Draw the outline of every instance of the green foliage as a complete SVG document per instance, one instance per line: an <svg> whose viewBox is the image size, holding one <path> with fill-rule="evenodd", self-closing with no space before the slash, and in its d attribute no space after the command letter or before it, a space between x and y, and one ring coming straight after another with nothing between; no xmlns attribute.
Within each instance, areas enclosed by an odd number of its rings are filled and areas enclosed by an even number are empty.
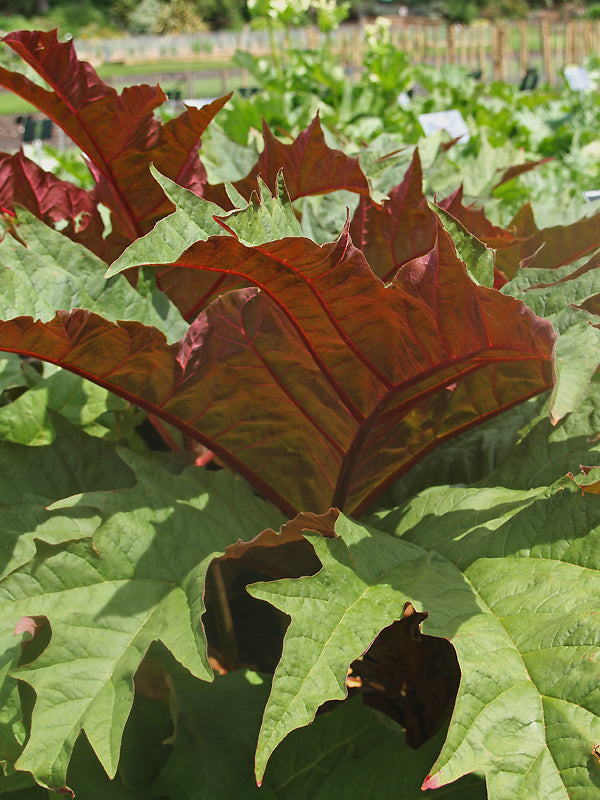
<svg viewBox="0 0 600 800"><path fill-rule="evenodd" d="M55 117L85 153L92 179L78 186L19 155L0 154L0 586L0 792L17 800L39 800L56 792L83 798L266 798L270 800L421 796L424 788L457 800L586 800L599 794L600 522L600 230L598 213L537 220L523 195L544 212L534 182L548 166L535 161L559 111L587 125L596 112L545 94L522 102L508 86L485 91L449 70L419 103L449 102L471 109L472 141L451 147L447 135L419 136L414 111L388 108L390 131L373 128L373 109L395 90L384 65L396 63L404 86L411 72L382 39L371 46L368 78L354 87L306 54L289 54L298 76L248 61L271 88L271 99L247 106L236 144L226 138L235 114L213 121L225 98L161 124L152 113L165 98L159 89L134 86L119 97L51 34L22 32L4 40L55 88L49 92L8 67L0 69L0 82ZM279 140L267 125L249 144L243 125L258 108L286 96L289 129L302 126L315 85L322 82L321 115L344 123L338 139L315 118L294 136ZM513 141L494 140L491 119L513 103ZM547 128L537 134L526 123L540 108L548 113ZM558 182L579 170L566 157L553 174ZM372 133L359 147L347 137L359 128ZM495 203L500 226L485 215L483 200Z"/></svg>
<svg viewBox="0 0 600 800"><path fill-rule="evenodd" d="M350 82L328 49L311 52L290 49L281 60L281 72L267 59L257 59L246 53L238 53L235 61L249 71L255 84L265 90L247 98L235 95L218 119L226 134L241 145L252 145L252 129L260 129L262 117L274 128L297 134L318 112L324 125L336 133L335 144L353 155L360 151L356 142L366 142L382 159L409 144L418 145L425 171L427 195L447 194L462 182L468 201L486 205L486 213L497 223L506 225L526 202L531 202L538 222L548 226L566 217L573 221L588 212L582 192L600 186L600 102L596 93L588 93L584 101L574 92L545 88L523 93L515 86L498 82L486 85L470 76L465 69L449 65L438 70L408 64L405 54L391 43L388 28L380 22L368 29L364 70ZM461 112L471 133L470 142L446 148L450 136L424 137L419 118L420 114L453 108ZM523 165L545 158L552 160L534 170L525 169ZM500 178L510 168L521 167L506 180ZM590 61L590 73L594 75L595 64Z"/></svg>
<svg viewBox="0 0 600 800"><path fill-rule="evenodd" d="M460 2L460 0L445 0L442 6L443 15L447 18L450 23L457 24L463 24L470 25L479 15L479 9L476 3L472 2Z"/></svg>

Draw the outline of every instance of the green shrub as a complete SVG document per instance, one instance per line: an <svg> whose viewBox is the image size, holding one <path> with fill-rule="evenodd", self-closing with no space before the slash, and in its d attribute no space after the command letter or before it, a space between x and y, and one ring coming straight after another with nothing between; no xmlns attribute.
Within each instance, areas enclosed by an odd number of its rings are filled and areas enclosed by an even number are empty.
<svg viewBox="0 0 600 800"><path fill-rule="evenodd" d="M461 2L461 0L445 0L442 6L442 13L449 22L456 24L461 24L470 25L479 15L479 10L475 2Z"/></svg>

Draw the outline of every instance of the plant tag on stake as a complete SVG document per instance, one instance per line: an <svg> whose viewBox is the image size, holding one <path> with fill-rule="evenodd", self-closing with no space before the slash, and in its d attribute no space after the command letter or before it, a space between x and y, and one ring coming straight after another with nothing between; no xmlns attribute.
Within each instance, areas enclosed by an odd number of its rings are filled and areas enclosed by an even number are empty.
<svg viewBox="0 0 600 800"><path fill-rule="evenodd" d="M585 192L584 190L583 195L587 203L591 203L600 200L600 190L590 190Z"/></svg>
<svg viewBox="0 0 600 800"><path fill-rule="evenodd" d="M456 109L452 109L440 112L433 112L419 115L419 121L424 131L426 136L434 134L441 130L445 130L451 137L462 143L468 142L470 137L469 130L460 111Z"/></svg>
<svg viewBox="0 0 600 800"><path fill-rule="evenodd" d="M577 91L586 91L592 88L590 77L586 68L584 67L573 65L569 65L564 68L563 72L570 89Z"/></svg>

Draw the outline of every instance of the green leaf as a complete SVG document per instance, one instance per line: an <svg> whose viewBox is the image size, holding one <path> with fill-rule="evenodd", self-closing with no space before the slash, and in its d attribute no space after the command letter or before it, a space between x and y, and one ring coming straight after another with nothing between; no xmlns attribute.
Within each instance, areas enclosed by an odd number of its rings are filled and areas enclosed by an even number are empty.
<svg viewBox="0 0 600 800"><path fill-rule="evenodd" d="M107 775L85 738L80 736L74 748L72 757L69 765L68 780L76 798L85 798L85 800L135 800L140 797L137 792L123 783L119 776L112 780Z"/></svg>
<svg viewBox="0 0 600 800"><path fill-rule="evenodd" d="M551 420L557 421L576 408L581 397L600 364L600 330L585 320L574 325L558 338L555 348L554 360L555 382L551 402Z"/></svg>
<svg viewBox="0 0 600 800"><path fill-rule="evenodd" d="M18 444L0 443L0 496L5 504L19 502L28 494L45 498L46 504L73 494L94 489L107 490L126 487L132 484L132 471L117 455L113 446L91 437L69 423L58 415L54 415L51 420L57 434L55 441L51 445L40 447L28 447Z"/></svg>
<svg viewBox="0 0 600 800"><path fill-rule="evenodd" d="M258 245L289 236L302 236L302 229L296 217L286 189L282 172L278 178L277 195L272 195L270 189L259 176L258 181L258 191L252 193L249 203L244 208L234 210L227 215L219 217L230 231L236 235L239 241L248 246Z"/></svg>
<svg viewBox="0 0 600 800"><path fill-rule="evenodd" d="M277 746L292 730L312 722L318 707L327 700L343 699L346 695L345 681L349 664L363 654L382 629L401 617L405 602L424 605L432 614L438 615L454 628L462 622L469 627L469 618L481 619L484 609L459 571L442 557L368 528L341 516L334 527L338 538L328 539L306 533L324 567L315 576L255 585L247 588L251 595L268 602L291 616L292 620L285 636L282 656L274 675L272 689L264 714L256 755L256 778L261 781L269 757Z"/></svg>
<svg viewBox="0 0 600 800"><path fill-rule="evenodd" d="M48 501L44 498L26 495L19 501L9 505L0 504L0 579L29 561L35 556L36 548L35 542L38 541L53 545L85 538L91 538L98 526L99 516L94 514L88 509L82 509L74 513L64 514L48 511L45 507Z"/></svg>
<svg viewBox="0 0 600 800"><path fill-rule="evenodd" d="M406 746L402 729L394 723L387 724L357 698L339 705L327 713L319 714L311 726L293 732L281 745L271 759L261 788L257 789L252 770L252 756L262 711L268 692L268 682L255 673L238 671L216 678L212 685L201 684L182 669L168 667L181 710L176 740L169 760L151 790L150 797L168 797L172 800L195 800L202 795L213 800L229 800L233 797L291 800L323 800L340 797L355 800L371 797L399 796L406 800L417 800L422 797L420 787L443 739L443 732L417 751ZM444 797L455 797L459 800L483 800L486 791L480 778L470 777L440 793Z"/></svg>
<svg viewBox="0 0 600 800"><path fill-rule="evenodd" d="M159 183L167 196L177 207L175 212L160 220L146 236L133 242L111 266L106 273L106 277L114 276L126 269L148 261L148 254L152 253L154 263L167 263L174 260L192 244L198 241L205 241L209 236L226 234L226 230L215 219L215 215L222 214L224 210L217 205L200 198L191 191L180 186L164 176L152 167L151 171L154 177Z"/></svg>
<svg viewBox="0 0 600 800"><path fill-rule="evenodd" d="M556 269L527 268L519 270L515 278L503 287L503 292L520 298L534 311L550 320L560 335L555 346L554 360L555 382L550 408L551 419L556 422L575 408L581 396L600 364L600 331L594 326L599 319L585 309L585 301L600 293L600 273L598 256L594 257L582 265L577 263Z"/></svg>
<svg viewBox="0 0 600 800"><path fill-rule="evenodd" d="M6 406L0 408L0 440L34 446L46 445L54 440L56 432L49 409L58 412L73 424L81 427L93 435L97 432L108 432L106 428L96 424L97 419L109 411L122 411L128 408L128 404L107 390L77 375L60 369L47 378L43 378L31 389Z"/></svg>
<svg viewBox="0 0 600 800"><path fill-rule="evenodd" d="M255 585L248 590L292 617L266 709L255 762L259 779L272 750L293 728L310 723L320 702L345 696L345 670L369 645L378 631L399 615L406 600L429 612L423 633L449 639L456 649L462 677L446 743L422 788L442 787L469 773L484 772L490 800L590 797L600 789L600 776L593 751L600 736L600 699L597 689L597 662L600 649L600 625L596 602L600 589L600 501L596 494L584 494L570 477L548 485L536 480L537 489L438 486L420 493L398 509L382 513L375 525L395 538L340 517L335 529L338 538L324 539L306 533L324 567L313 577ZM576 449L576 430L599 431L598 422L589 425L589 404L598 412L598 392L588 393L588 426L583 426L583 413L569 431ZM525 438L524 452L542 461L540 422ZM417 550L395 548L398 543L417 545ZM511 461L523 460L518 446ZM566 439L566 420L557 442ZM537 435L537 449L527 438ZM511 458L499 469L509 470ZM552 463L545 474L557 469Z"/></svg>
<svg viewBox="0 0 600 800"><path fill-rule="evenodd" d="M246 485L224 473L211 473L192 467L175 476L158 465L127 453L126 457L139 478L136 487L116 492L83 494L55 505L62 508L97 507L104 519L93 540L54 548L40 546L35 560L8 576L0 586L4 648L11 650L14 625L24 617L46 617L52 629L50 644L39 658L15 672L15 676L33 686L38 698L33 712L31 735L16 767L30 771L40 784L59 789L65 786L66 770L75 741L82 728L108 774L114 776L118 762L122 732L132 704L132 677L151 641L159 640L195 675L207 681L212 679L200 617L204 611L203 592L205 575L210 562L235 540L251 538L263 529L281 523L280 515L253 495Z"/></svg>
<svg viewBox="0 0 600 800"><path fill-rule="evenodd" d="M22 208L19 212L19 234L27 243L26 248L11 236L6 236L0 243L0 264L6 268L0 270L0 316L5 318L21 314L32 315L35 319L50 320L58 310L80 307L96 311L113 320L138 320L162 330L170 341L180 338L188 328L176 309L155 287L151 288L143 279L143 292L137 292L123 276L107 281L104 276L106 264L83 246L75 243L43 223Z"/></svg>
<svg viewBox="0 0 600 800"><path fill-rule="evenodd" d="M464 262L469 272L478 284L490 287L494 285L494 251L488 247L471 233L456 219L448 212L436 204L430 203L430 207L441 220L443 227L450 235L454 243L459 258Z"/></svg>
<svg viewBox="0 0 600 800"><path fill-rule="evenodd" d="M425 548L438 551L459 566L487 608L488 634L481 630L477 643L462 635L454 637L463 676L447 741L432 773L429 789L473 770L482 769L486 774L490 799L590 796L600 788L600 776L594 764L593 748L600 734L600 705L597 695L597 661L600 636L596 597L600 587L600 505L596 496L584 496L570 478L533 493L481 490L445 487L434 489L409 502L401 515L392 513L382 526ZM427 632L439 633L438 620L431 614Z"/></svg>
<svg viewBox="0 0 600 800"><path fill-rule="evenodd" d="M212 800L229 800L237 797L252 800L273 800L277 796L266 788L264 792L257 787L252 774L252 754L267 691L262 678L255 673L234 672L217 678L210 686L202 685L183 669L170 666L169 671L180 711L174 748L167 763L151 788L149 796L160 798L167 796L172 800L195 800L199 797L206 797Z"/></svg>
<svg viewBox="0 0 600 800"><path fill-rule="evenodd" d="M539 416L533 418L529 427L523 430L521 439L511 456L485 477L480 483L489 487L502 486L516 489L549 486L569 472L578 473L581 464L592 466L600 464L600 442L598 417L600 405L600 387L592 383L578 403L576 409L554 426L549 419L548 406L542 407Z"/></svg>
<svg viewBox="0 0 600 800"><path fill-rule="evenodd" d="M403 800L423 800L421 786L431 763L439 751L445 735L445 729L415 751L406 744L403 730L396 724L368 709L357 697L339 705L330 712L318 715L311 726L292 732L273 755L264 779L263 788L273 788L278 796L287 800L303 800L308 797L314 800L342 797L352 800L367 798L397 797ZM480 777L472 775L439 791L437 796L459 800L486 800L485 784Z"/></svg>
<svg viewBox="0 0 600 800"><path fill-rule="evenodd" d="M0 359L0 394L7 389L16 387L27 386L27 382L24 375L23 368L23 361L19 356L5 353Z"/></svg>
<svg viewBox="0 0 600 800"><path fill-rule="evenodd" d="M40 446L49 444L53 439L50 422L47 413L48 404L47 391L43 388L34 390L26 391L10 404L0 407L0 441L18 443L30 446Z"/></svg>

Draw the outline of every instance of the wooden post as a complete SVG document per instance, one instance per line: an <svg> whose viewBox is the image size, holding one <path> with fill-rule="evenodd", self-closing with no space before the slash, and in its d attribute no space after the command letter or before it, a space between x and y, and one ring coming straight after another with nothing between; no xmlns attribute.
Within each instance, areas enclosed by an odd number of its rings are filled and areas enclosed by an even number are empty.
<svg viewBox="0 0 600 800"><path fill-rule="evenodd" d="M443 65L444 61L444 55L443 51L445 46L444 37L444 28L440 25L436 25L435 44L435 59L434 63L436 68L439 69Z"/></svg>
<svg viewBox="0 0 600 800"><path fill-rule="evenodd" d="M575 28L575 55L577 63L582 63L588 55L586 51L586 38L585 33L586 21L584 20L578 19Z"/></svg>
<svg viewBox="0 0 600 800"><path fill-rule="evenodd" d="M502 80L502 26L498 23L494 23L492 31L492 50L493 72L493 80Z"/></svg>
<svg viewBox="0 0 600 800"><path fill-rule="evenodd" d="M468 35L468 65L470 70L473 71L477 69L477 54L476 50L477 32L477 26L470 26L467 31Z"/></svg>
<svg viewBox="0 0 600 800"><path fill-rule="evenodd" d="M560 72L566 63L566 24L563 23L556 26L555 31L556 36L555 47L556 56L555 57L555 69Z"/></svg>
<svg viewBox="0 0 600 800"><path fill-rule="evenodd" d="M468 27L466 26L460 26L457 31L459 43L458 50L459 58L459 62L462 67L466 67L467 63L466 55L466 38Z"/></svg>
<svg viewBox="0 0 600 800"><path fill-rule="evenodd" d="M481 26L478 30L478 42L479 64L479 68L482 73L482 77L487 76L487 39L490 28L488 24L485 27Z"/></svg>
<svg viewBox="0 0 600 800"><path fill-rule="evenodd" d="M529 65L529 26L527 20L521 20L520 25L520 44L519 67L519 71L521 75L524 75Z"/></svg>
<svg viewBox="0 0 600 800"><path fill-rule="evenodd" d="M455 63L455 34L454 25L450 23L447 28L447 61L450 65Z"/></svg>
<svg viewBox="0 0 600 800"><path fill-rule="evenodd" d="M408 57L411 62L412 62L410 43L411 38L410 33L408 26L403 26L401 30L401 34L402 48Z"/></svg>
<svg viewBox="0 0 600 800"><path fill-rule="evenodd" d="M554 82L554 74L552 54L552 36L550 32L550 27L547 19L543 19L541 27L542 33L542 52L544 60L544 75L547 81L551 86Z"/></svg>
<svg viewBox="0 0 600 800"><path fill-rule="evenodd" d="M583 23L584 27L582 32L582 36L584 51L584 56L586 57L593 52L595 48L594 35L594 22L588 20Z"/></svg>

